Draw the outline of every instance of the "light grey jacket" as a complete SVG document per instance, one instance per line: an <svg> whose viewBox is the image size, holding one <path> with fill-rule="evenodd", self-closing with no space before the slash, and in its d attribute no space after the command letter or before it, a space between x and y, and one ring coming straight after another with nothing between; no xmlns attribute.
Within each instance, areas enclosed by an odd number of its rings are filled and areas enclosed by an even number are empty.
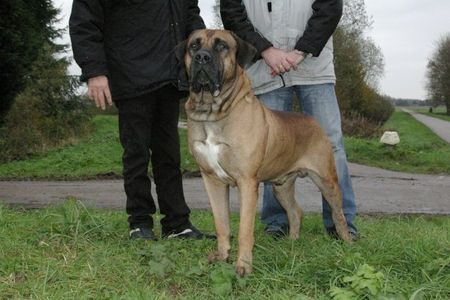
<svg viewBox="0 0 450 300"><path fill-rule="evenodd" d="M285 50L293 50L297 42L303 35L309 20L313 13L312 5L315 0L243 0L247 13L249 19L257 31L265 38L272 43L275 48L279 48ZM255 94L262 94L284 86L319 84L328 83L335 83L336 80L333 61L333 45L332 38L330 38L318 57L308 57L302 62L297 70L292 70L276 77L272 77L270 68L261 58L246 70L251 79ZM271 2L271 12L269 12L268 6L268 2Z"/></svg>

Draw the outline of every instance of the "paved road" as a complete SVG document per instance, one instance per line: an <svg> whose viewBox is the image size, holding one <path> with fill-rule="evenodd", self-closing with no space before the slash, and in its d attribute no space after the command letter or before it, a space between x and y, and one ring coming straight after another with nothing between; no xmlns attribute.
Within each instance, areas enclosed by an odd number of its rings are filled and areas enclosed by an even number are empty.
<svg viewBox="0 0 450 300"><path fill-rule="evenodd" d="M404 108L402 108L402 110L410 114L417 120L425 125L429 128L445 141L447 141L450 145L450 122L418 113L408 109Z"/></svg>
<svg viewBox="0 0 450 300"><path fill-rule="evenodd" d="M450 215L450 176L428 175L423 175L395 172L353 164L350 165L359 213L381 213L386 214L409 213L438 214ZM87 206L101 208L123 209L125 205L125 198L121 180L101 180L97 181L62 181L57 182L43 181L0 181L0 203L28 208L37 208L60 202L69 197L74 197L84 202ZM321 208L320 195L317 188L307 179L298 179L296 185L296 198L304 210L310 212L319 212ZM192 209L210 209L208 201L201 178L188 178L183 180L187 202ZM231 210L238 211L239 205L237 191L234 187L230 192Z"/></svg>

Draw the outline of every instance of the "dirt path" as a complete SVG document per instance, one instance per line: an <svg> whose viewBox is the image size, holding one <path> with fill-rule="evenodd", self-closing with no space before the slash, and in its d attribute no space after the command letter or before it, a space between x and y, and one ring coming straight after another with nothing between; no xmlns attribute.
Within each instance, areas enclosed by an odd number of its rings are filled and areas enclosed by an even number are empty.
<svg viewBox="0 0 450 300"><path fill-rule="evenodd" d="M450 215L450 176L428 175L423 175L394 172L350 163L350 169L353 179L359 213L381 213L386 214L409 213L440 214ZM87 206L100 208L123 209L125 205L125 197L121 180L100 180L98 181L68 181L64 182L38 181L0 181L0 202L9 205L30 208L37 208L60 202L69 197L74 197L84 202ZM296 182L296 198L304 210L310 212L321 212L321 204L320 195L316 187L307 179L301 179ZM184 188L187 201L191 209L210 209L203 183L201 178L184 179ZM236 189L231 189L231 210L238 211L239 204Z"/></svg>
<svg viewBox="0 0 450 300"><path fill-rule="evenodd" d="M412 115L415 119L427 126L429 128L445 141L450 144L450 122L443 120L424 115L405 108L402 108L403 111L408 113Z"/></svg>

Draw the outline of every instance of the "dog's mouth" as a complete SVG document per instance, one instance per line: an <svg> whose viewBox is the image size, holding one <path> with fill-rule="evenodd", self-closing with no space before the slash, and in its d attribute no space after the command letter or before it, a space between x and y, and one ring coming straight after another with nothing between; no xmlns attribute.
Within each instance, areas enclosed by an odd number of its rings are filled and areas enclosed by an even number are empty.
<svg viewBox="0 0 450 300"><path fill-rule="evenodd" d="M192 91L195 93L205 92L205 91L209 92L214 97L219 96L222 88L220 71L214 72L208 71L204 68L198 68L197 70L193 70L193 74L191 84Z"/></svg>

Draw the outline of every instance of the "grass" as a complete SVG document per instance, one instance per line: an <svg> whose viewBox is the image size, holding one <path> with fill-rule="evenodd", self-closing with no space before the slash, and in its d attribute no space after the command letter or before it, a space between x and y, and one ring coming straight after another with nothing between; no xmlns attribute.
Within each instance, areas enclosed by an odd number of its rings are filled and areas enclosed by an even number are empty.
<svg viewBox="0 0 450 300"><path fill-rule="evenodd" d="M450 117L446 112L446 108L443 106L439 106L435 108L433 108L433 113L431 113L429 112L429 108L423 108L423 107L415 109L415 111L433 117L441 119L446 121L450 121Z"/></svg>
<svg viewBox="0 0 450 300"><path fill-rule="evenodd" d="M88 138L83 140L78 144L51 151L42 155L26 160L0 164L0 179L82 179L98 177L119 177L122 169L121 162L122 149L120 145L118 134L117 116L107 116L103 115L94 117L96 131ZM378 139L364 139L347 137L345 141L348 156L350 161L387 169L418 173L443 173L450 174L450 146L438 137L423 125L407 114L402 112L395 112L389 121L385 124L384 128L398 131L402 142L394 148L380 144ZM188 151L186 132L180 128L181 150L182 156L181 167L184 172L190 172L198 169L194 160Z"/></svg>
<svg viewBox="0 0 450 300"><path fill-rule="evenodd" d="M383 130L394 130L398 132L401 140L399 144L395 147L384 145L379 142L379 138L367 139L361 139L349 137L345 138L345 144L349 161L392 170L416 173L450 174L450 145L438 137L429 129L424 125L418 122L411 116L407 113L398 111L383 125Z"/></svg>
<svg viewBox="0 0 450 300"><path fill-rule="evenodd" d="M0 178L5 179L23 178L30 179L41 179L45 178L54 179L75 179L99 177L118 177L122 172L122 164L121 160L122 152L118 134L118 123L117 116L98 115L94 118L94 122L96 130L89 138L83 140L78 144L50 151L46 153L27 160L9 162L11 163L0 164ZM183 171L193 171L197 169L194 159L188 154L186 131L180 129L181 151L183 153L182 164Z"/></svg>
<svg viewBox="0 0 450 300"><path fill-rule="evenodd" d="M0 298L95 299L210 299L214 298L259 299L450 299L450 217L444 217L361 217L356 221L361 233L360 241L350 246L329 238L324 234L320 215L306 214L301 238L295 242L287 239L274 240L264 235L261 224L257 221L254 272L246 279L237 279L231 264L207 264L206 255L215 248L215 241L130 241L127 237L126 213L115 211L104 211L87 209L77 201L69 200L62 204L39 210L27 210L13 209L0 206ZM194 224L204 230L213 231L212 215L207 212L194 212L191 217ZM232 217L232 234L237 235L238 219L235 213ZM236 257L236 237L233 241L232 259Z"/></svg>

